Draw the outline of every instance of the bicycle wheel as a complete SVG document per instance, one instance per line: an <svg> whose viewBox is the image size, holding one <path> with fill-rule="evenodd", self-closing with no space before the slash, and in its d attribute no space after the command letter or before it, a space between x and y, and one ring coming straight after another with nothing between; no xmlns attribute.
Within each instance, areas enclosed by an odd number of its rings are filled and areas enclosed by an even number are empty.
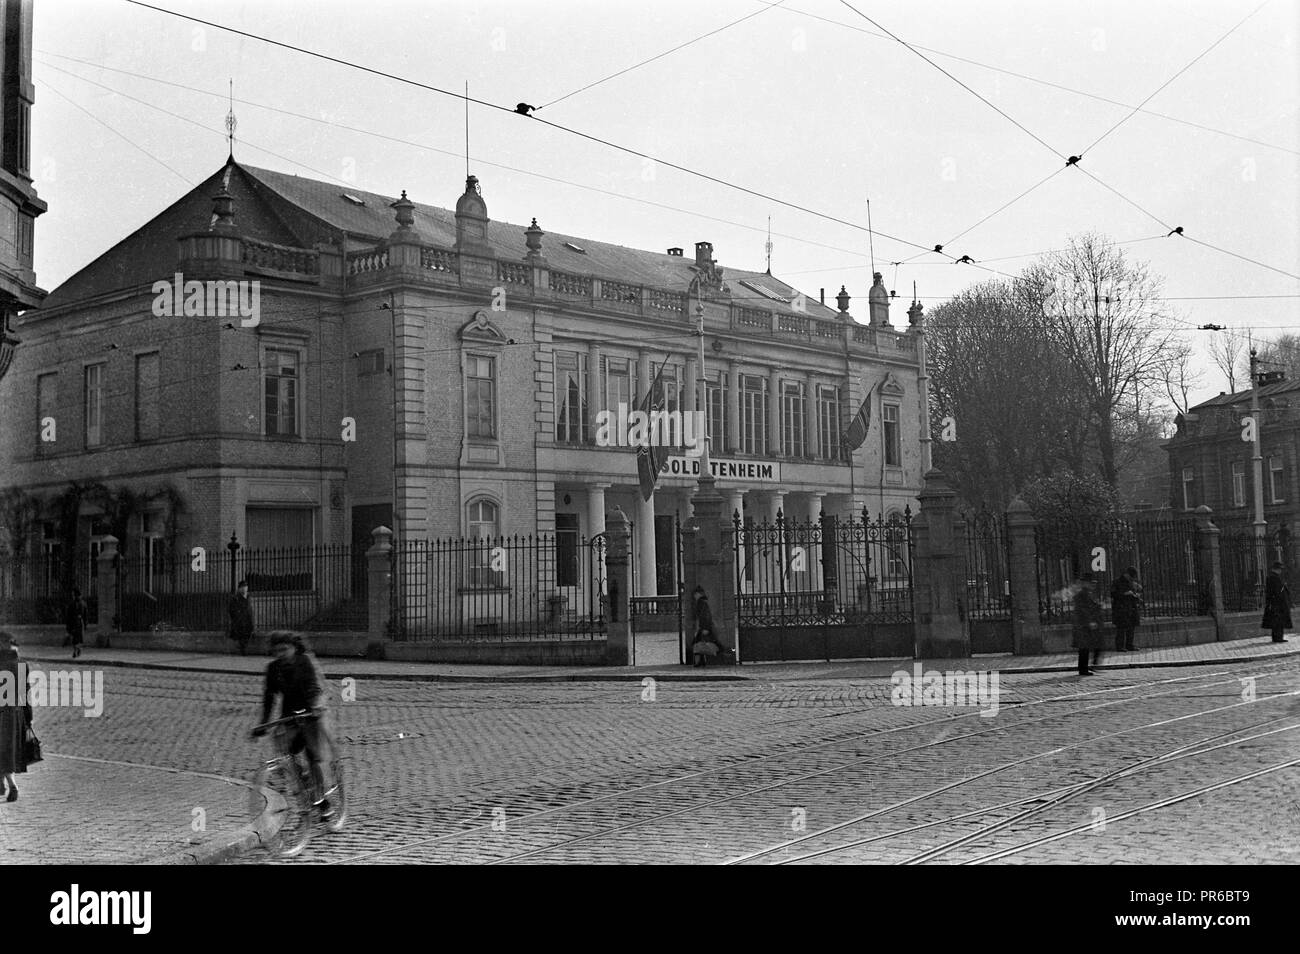
<svg viewBox="0 0 1300 954"><path fill-rule="evenodd" d="M304 784L297 766L282 759L268 765L264 765L258 775L256 787L259 791L264 788L269 789L280 796L277 804L272 804L269 825L272 833L265 843L269 851L282 858L294 857L302 852L310 839L312 824L312 808L310 786Z"/></svg>
<svg viewBox="0 0 1300 954"><path fill-rule="evenodd" d="M327 794L334 814L327 824L327 829L331 832L337 832L343 829L347 819L348 810L347 791L342 760L337 758L331 763L330 770L333 781L333 786Z"/></svg>

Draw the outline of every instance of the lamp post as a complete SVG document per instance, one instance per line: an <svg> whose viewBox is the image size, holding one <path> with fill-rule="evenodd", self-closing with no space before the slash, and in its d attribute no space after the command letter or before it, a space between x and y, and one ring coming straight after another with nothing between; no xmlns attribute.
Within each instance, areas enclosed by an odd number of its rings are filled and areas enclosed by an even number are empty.
<svg viewBox="0 0 1300 954"><path fill-rule="evenodd" d="M1266 527L1264 512L1262 453L1261 437L1262 423L1260 415L1258 361L1256 350L1252 347L1250 354L1251 394L1251 418L1253 425L1252 457L1255 553L1256 571L1256 583L1261 592L1264 584L1266 553L1265 543Z"/></svg>
<svg viewBox="0 0 1300 954"><path fill-rule="evenodd" d="M237 572L236 574L236 554L241 549L241 545L237 540L236 533L232 531L232 535L230 541L226 544L226 548L230 553L231 557L230 562L230 576L231 590L233 593L236 589Z"/></svg>

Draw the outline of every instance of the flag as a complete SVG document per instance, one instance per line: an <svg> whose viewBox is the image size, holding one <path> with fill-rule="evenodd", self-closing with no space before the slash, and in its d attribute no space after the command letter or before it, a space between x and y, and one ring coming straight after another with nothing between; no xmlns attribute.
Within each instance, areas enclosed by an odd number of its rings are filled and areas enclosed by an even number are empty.
<svg viewBox="0 0 1300 954"><path fill-rule="evenodd" d="M653 434L647 433L647 443L637 447L637 464L640 489L644 500L649 501L656 486L658 474L662 465L667 448L657 447L652 439ZM652 410L663 410L663 396L659 388L660 376L667 361L666 357L641 402L639 409L648 417Z"/></svg>
<svg viewBox="0 0 1300 954"><path fill-rule="evenodd" d="M851 452L861 446L866 439L869 427L870 415L870 393L864 399L857 413L843 437L847 450Z"/></svg>

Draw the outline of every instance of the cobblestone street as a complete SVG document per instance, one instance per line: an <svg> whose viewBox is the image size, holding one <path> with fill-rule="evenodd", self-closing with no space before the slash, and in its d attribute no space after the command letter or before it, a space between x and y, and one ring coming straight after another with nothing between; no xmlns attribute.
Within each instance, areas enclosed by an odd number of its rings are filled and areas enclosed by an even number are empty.
<svg viewBox="0 0 1300 954"><path fill-rule="evenodd" d="M983 717L978 707L894 706L887 678L711 682L436 683L359 678L353 703L339 700L346 663L326 660L350 789L350 820L340 834L319 832L299 861L320 863L667 862L906 862L1293 863L1300 859L1300 658L1282 657L1254 662L1105 672L1090 680L1063 673L1002 673L999 711ZM261 699L257 675L107 668L104 717L92 720L71 709L43 709L36 714L48 759L20 778L22 801L0 807L0 847L35 861L67 860L66 848L47 844L41 813L69 801L79 804L103 860L138 860L168 840L194 845L200 816L207 835L245 825L239 780L249 780L264 749L247 738ZM254 846L227 859L243 863L271 860Z"/></svg>

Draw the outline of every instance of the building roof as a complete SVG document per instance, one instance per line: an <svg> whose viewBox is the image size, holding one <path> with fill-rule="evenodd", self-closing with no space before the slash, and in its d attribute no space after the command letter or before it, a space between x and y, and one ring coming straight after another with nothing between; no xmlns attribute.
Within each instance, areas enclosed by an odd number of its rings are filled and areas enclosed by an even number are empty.
<svg viewBox="0 0 1300 954"><path fill-rule="evenodd" d="M212 222L212 197L223 185L234 198L235 224L242 236L277 244L308 248L319 243L343 245L349 250L373 246L387 239L397 227L391 197L345 186L230 162L155 218L69 278L50 294L46 309L157 280L177 257L176 240L179 235L206 230ZM546 230L541 249L551 269L685 292L696 274L693 248L681 256L632 248ZM795 309L777 298L793 300L800 291L772 275L723 265L723 277L732 298L765 310L793 313ZM414 203L414 231L422 243L451 248L456 242L455 211ZM527 253L525 226L491 219L486 236L498 259L522 261ZM822 305L816 296L804 296L804 314L822 318L836 318L838 309ZM760 285L763 290L745 286L742 281Z"/></svg>
<svg viewBox="0 0 1300 954"><path fill-rule="evenodd" d="M1188 409L1191 414L1205 408L1236 405L1250 402L1252 389L1246 389L1231 394L1223 393ZM1300 391L1300 379L1295 380L1283 380L1261 386L1258 391L1261 401L1280 394Z"/></svg>

